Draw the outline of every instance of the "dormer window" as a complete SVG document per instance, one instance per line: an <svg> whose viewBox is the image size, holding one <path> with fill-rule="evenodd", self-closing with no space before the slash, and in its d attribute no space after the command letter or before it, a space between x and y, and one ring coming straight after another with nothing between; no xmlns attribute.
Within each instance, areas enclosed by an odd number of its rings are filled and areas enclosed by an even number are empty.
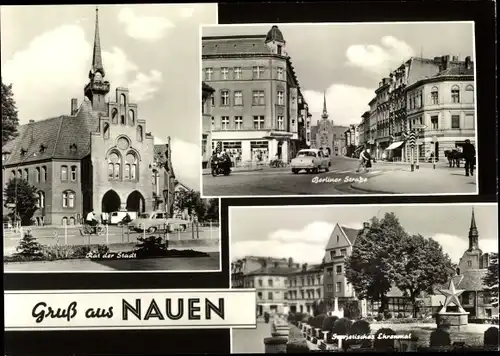
<svg viewBox="0 0 500 356"><path fill-rule="evenodd" d="M75 153L77 150L77 145L74 143L70 145L70 151L71 153Z"/></svg>
<svg viewBox="0 0 500 356"><path fill-rule="evenodd" d="M40 153L44 153L47 148L48 147L43 144L41 144L40 147L39 151Z"/></svg>
<svg viewBox="0 0 500 356"><path fill-rule="evenodd" d="M277 45L277 54L280 55L282 54L282 46L281 45Z"/></svg>
<svg viewBox="0 0 500 356"><path fill-rule="evenodd" d="M21 156L25 157L24 156L26 155L27 151L28 150L22 149L21 150L21 154L20 152Z"/></svg>

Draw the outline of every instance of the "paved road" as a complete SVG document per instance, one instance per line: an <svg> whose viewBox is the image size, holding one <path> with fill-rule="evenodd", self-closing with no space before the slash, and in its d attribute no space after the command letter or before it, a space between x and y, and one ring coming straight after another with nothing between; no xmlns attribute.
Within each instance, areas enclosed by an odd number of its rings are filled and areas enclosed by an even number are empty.
<svg viewBox="0 0 500 356"><path fill-rule="evenodd" d="M298 174L293 174L289 168L266 168L260 171L236 172L227 177L223 176L214 177L207 175L203 175L203 196L257 196L280 195L332 195L361 194L383 194L387 191L373 189L369 192L351 188L351 184L367 182L373 177L386 176L389 183L393 171L409 171L409 164L401 164L377 161L368 172L356 173L359 162L354 159L342 157L333 157L330 171L317 174L308 174L303 171ZM463 174L463 168L448 168L445 162L437 163L437 169ZM422 169L429 169L430 164L421 164ZM410 193L404 191L396 193Z"/></svg>
<svg viewBox="0 0 500 356"><path fill-rule="evenodd" d="M267 324L262 322L257 322L257 329L232 329L232 349L231 353L265 353L264 339L271 336L271 323Z"/></svg>
<svg viewBox="0 0 500 356"><path fill-rule="evenodd" d="M47 226L45 227L30 227L33 236L37 238L38 242L45 245L52 245L57 243L62 244L66 243L71 245L88 244L89 242L89 236L82 236L79 231L79 228L75 226L68 227L67 230L59 226ZM115 226L109 226L108 235L99 236L91 235L90 242L98 244L110 243L133 242L137 241L137 237L145 235L142 233L136 233L131 231L129 235L125 232L122 235L122 228ZM194 239L215 239L219 238L219 227L199 227L198 234L194 233ZM21 234L18 232L4 232L4 252L14 250L18 244ZM170 233L167 237L171 240L189 240L193 239L193 233L191 229L187 231L178 233ZM145 236L166 236L165 234L147 234L146 232Z"/></svg>

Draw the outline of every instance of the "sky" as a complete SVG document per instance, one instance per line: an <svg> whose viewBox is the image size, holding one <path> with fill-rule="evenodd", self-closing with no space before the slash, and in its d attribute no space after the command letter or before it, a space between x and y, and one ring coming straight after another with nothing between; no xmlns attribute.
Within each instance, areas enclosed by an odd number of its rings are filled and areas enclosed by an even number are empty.
<svg viewBox="0 0 500 356"><path fill-rule="evenodd" d="M164 143L171 135L174 170L179 181L191 188L199 190L201 165L200 132L201 93L200 76L200 24L217 24L217 4L151 4L145 5L99 5L99 18L100 36L106 79L111 82L111 90L107 97L113 100L115 87L128 87L130 91L130 101L138 104L138 118L147 120L146 130L154 135L156 143ZM1 58L2 80L5 84L13 84L14 97L18 106L20 123L24 124L32 119L36 121L70 113L70 98L77 98L80 104L83 100L83 87L88 81L88 75L91 65L95 23L95 7L86 5L30 6L1 7Z"/></svg>
<svg viewBox="0 0 500 356"><path fill-rule="evenodd" d="M295 261L303 263L320 263L324 255L324 248L336 224L361 229L364 221L368 221L373 217L383 218L385 213L394 212L405 230L411 234L417 234L437 240L443 246L443 251L449 255L454 263L458 263L459 259L468 247L468 235L473 205L479 236L479 247L485 252L498 252L498 204L460 204L448 205L444 204L436 205L416 204L418 205L352 205L324 206L230 207L229 214L231 253L232 261L250 255L283 258L292 257Z"/></svg>
<svg viewBox="0 0 500 356"><path fill-rule="evenodd" d="M280 24L279 27L286 42L286 50L290 56L303 93L311 111L313 125L320 118L323 104L323 94L326 90L327 108L331 119L338 125L359 124L362 113L369 109L368 104L374 95L374 91L383 77L412 56L421 56L431 58L448 54L458 56L463 59L468 55L474 60L473 23L444 23L430 23L326 24ZM261 34L265 35L273 24L260 25L233 25L203 28L203 36Z"/></svg>

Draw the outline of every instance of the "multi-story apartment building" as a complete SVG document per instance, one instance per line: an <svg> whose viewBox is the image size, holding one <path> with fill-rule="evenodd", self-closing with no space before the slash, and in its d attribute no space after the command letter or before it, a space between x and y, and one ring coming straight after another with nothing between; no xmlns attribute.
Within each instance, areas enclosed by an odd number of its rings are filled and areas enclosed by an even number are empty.
<svg viewBox="0 0 500 356"><path fill-rule="evenodd" d="M212 117L211 113L212 103L212 96L215 90L206 83L202 82L202 153L202 168L206 168L212 154L212 135L211 131L212 127L211 119Z"/></svg>
<svg viewBox="0 0 500 356"><path fill-rule="evenodd" d="M243 288L244 286L244 274L243 270L244 266L243 260L238 260L236 261L231 263L231 288Z"/></svg>
<svg viewBox="0 0 500 356"><path fill-rule="evenodd" d="M372 155L375 154L376 150L377 128L377 101L375 96L369 103L370 111L369 109L368 128L368 133L365 137L366 141L365 146L370 149Z"/></svg>
<svg viewBox="0 0 500 356"><path fill-rule="evenodd" d="M272 313L287 313L287 301L285 298L287 291L287 280L290 273L296 270L296 267L279 267L277 264L272 266L268 266L255 270L244 275L243 280L244 280L243 284L245 288L256 288L257 308L257 315L262 316L265 312Z"/></svg>
<svg viewBox="0 0 500 356"><path fill-rule="evenodd" d="M369 125L370 111L365 111L361 116L361 121L359 125L357 130L359 133L359 144L360 148L365 146L369 140Z"/></svg>
<svg viewBox="0 0 500 356"><path fill-rule="evenodd" d="M97 12L92 62L89 74L89 81L83 90L84 100L79 107L76 99L71 99L71 110L69 114L38 121L30 120L28 124L20 126L18 130L19 135L2 147L4 177L12 178L16 177L26 180L37 189L39 209L35 213L33 219L39 223L48 224L75 224L87 213L93 209L96 213L123 210L141 212L152 209L158 203L157 188L159 181L156 176L163 176L163 167L154 167L157 160L155 152L153 136L146 131L146 120L139 118L137 104L133 103L126 88L116 88L115 97L110 101L106 99L111 87L110 82L106 80L102 57ZM170 189L170 185L161 189L163 195L165 189Z"/></svg>
<svg viewBox="0 0 500 356"><path fill-rule="evenodd" d="M389 111L390 103L389 99L390 79L388 78L383 78L375 92L376 96L376 123L376 149L373 153L373 156L379 159L385 158L384 153L385 149L390 145L390 130L389 119L390 109Z"/></svg>
<svg viewBox="0 0 500 356"><path fill-rule="evenodd" d="M350 125L348 129L344 132L345 140L346 152L346 156L347 156L351 157L354 153L358 145L359 135L357 129L357 125Z"/></svg>
<svg viewBox="0 0 500 356"><path fill-rule="evenodd" d="M288 287L286 297L288 309L290 312L312 313L312 306L315 301L323 300L324 294L324 286L323 281L324 275L323 270L323 266L319 264L308 266L307 264L303 264L300 269L293 271L288 275L287 284Z"/></svg>
<svg viewBox="0 0 500 356"><path fill-rule="evenodd" d="M211 130L212 134L212 149L216 148L218 142L222 142L222 148L231 154L236 164L249 161L266 162L277 157L288 162L299 149L305 147L307 131L303 129L309 115L307 105L300 90L299 83L289 55L286 51L286 44L282 34L275 24L266 35L241 35L202 37L202 54L203 80L215 89L211 102L212 106Z"/></svg>
<svg viewBox="0 0 500 356"><path fill-rule="evenodd" d="M420 79L407 87L407 102L406 109L408 125L410 129L417 124L424 125L424 129L419 131L418 149L416 154L422 159L430 158L433 153L437 159L444 157L444 151L454 149L461 146L467 138L474 144L476 134L474 86L474 68L470 57L466 57L464 62L460 62L454 57L455 66L450 65L449 56L443 58L440 68L440 72L433 76Z"/></svg>
<svg viewBox="0 0 500 356"><path fill-rule="evenodd" d="M324 296L326 300L331 300L337 296L340 306L347 300L355 297L355 292L351 285L347 282L345 275L345 260L352 252L353 247L360 230L340 226L339 224L336 224L332 232L328 242L325 248L324 265Z"/></svg>

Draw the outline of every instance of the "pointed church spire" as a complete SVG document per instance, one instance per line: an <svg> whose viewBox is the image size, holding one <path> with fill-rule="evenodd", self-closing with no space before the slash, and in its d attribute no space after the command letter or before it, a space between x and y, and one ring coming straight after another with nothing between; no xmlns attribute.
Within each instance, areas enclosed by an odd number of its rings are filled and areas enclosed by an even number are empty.
<svg viewBox="0 0 500 356"><path fill-rule="evenodd" d="M96 6L95 34L93 52L91 75L95 74L96 72L100 72L104 78L105 74L102 62L101 46L100 43L99 24L98 9Z"/></svg>
<svg viewBox="0 0 500 356"><path fill-rule="evenodd" d="M471 222L469 232L469 250L477 249L479 248L478 243L478 232L475 220L474 208L473 206L472 211Z"/></svg>
<svg viewBox="0 0 500 356"><path fill-rule="evenodd" d="M322 118L326 120L327 118L328 120L328 116L329 116L327 111L326 100L326 91L324 91L324 98L323 109Z"/></svg>

